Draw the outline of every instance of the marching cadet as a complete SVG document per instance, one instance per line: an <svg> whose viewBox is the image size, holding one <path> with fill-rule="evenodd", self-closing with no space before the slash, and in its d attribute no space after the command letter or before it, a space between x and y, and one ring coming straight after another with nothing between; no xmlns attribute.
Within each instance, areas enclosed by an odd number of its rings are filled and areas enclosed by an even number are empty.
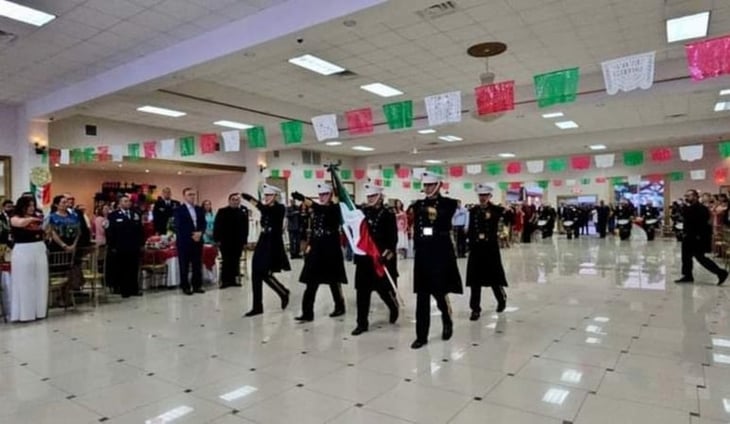
<svg viewBox="0 0 730 424"><path fill-rule="evenodd" d="M114 279L112 286L117 287L124 298L142 295L139 284L139 266L141 250L145 242L141 216L136 212L131 210L131 199L127 194L118 199L120 208L110 213L105 224L106 228L107 248L109 249L108 256L115 271L113 275Z"/></svg>
<svg viewBox="0 0 730 424"><path fill-rule="evenodd" d="M336 307L329 317L337 317L345 314L345 302L341 285L347 284L347 280L341 246L340 236L341 214L339 205L334 201L333 196L332 186L326 183L319 183L317 187L319 202L314 202L298 192L292 193L293 198L304 203L312 212L311 233L309 243L305 251L304 264L299 281L307 285L302 300L302 314L294 319L298 321L307 322L314 320L314 305L319 284L328 284Z"/></svg>
<svg viewBox="0 0 730 424"><path fill-rule="evenodd" d="M262 290L264 281L280 297L282 310L287 307L290 297L290 291L274 277L274 273L291 270L289 262L283 245L283 223L287 208L276 200L281 190L272 185L264 184L262 188L263 199L260 203L247 193L242 194L243 199L255 206L260 212L260 235L253 254L252 263L252 278L253 302L252 309L243 316L248 317L255 316L263 313L263 295Z"/></svg>
<svg viewBox="0 0 730 424"><path fill-rule="evenodd" d="M463 289L454 248L451 238L452 218L457 207L457 200L440 195L441 180L439 176L430 172L423 172L421 180L426 198L416 201L413 206L414 224L414 291L417 295L416 316L416 340L411 344L411 349L418 349L427 344L430 324L430 300L433 295L442 314L442 340L449 340L453 333L453 324L448 297L449 293L463 294Z"/></svg>
<svg viewBox="0 0 730 424"><path fill-rule="evenodd" d="M496 309L499 314L506 308L506 295L504 289L507 285L506 278L501 259L498 237L498 223L504 211L502 207L491 202L493 188L486 184L477 184L476 189L479 199L479 204L470 209L469 217L468 236L470 244L470 250L467 267L466 285L471 288L470 304L471 312L470 320L475 321L479 319L481 311L481 287L491 287L498 304Z"/></svg>
<svg viewBox="0 0 730 424"><path fill-rule="evenodd" d="M396 249L398 238L396 219L393 210L384 205L383 187L369 183L364 185L367 202L362 209L365 217L365 221L369 227L370 234L381 255L381 262L387 269L395 285L397 276ZM372 292L376 291L389 309L390 313L389 319L391 323L395 323L399 314L398 306L395 293L387 275L378 276L372 257L365 255L355 255L356 270L355 275L355 284L357 303L357 326L351 333L356 336L368 331L369 324L368 319Z"/></svg>

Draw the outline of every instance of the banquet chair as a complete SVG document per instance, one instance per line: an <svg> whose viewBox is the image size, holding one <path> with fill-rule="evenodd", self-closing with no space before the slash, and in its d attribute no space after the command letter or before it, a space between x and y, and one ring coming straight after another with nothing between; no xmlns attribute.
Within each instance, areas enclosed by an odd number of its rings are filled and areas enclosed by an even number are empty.
<svg viewBox="0 0 730 424"><path fill-rule="evenodd" d="M143 256L142 264L139 271L140 275L139 281L141 282L145 281L145 274L149 277L151 284L149 287L157 288L166 286L168 275L168 269L166 261L163 257L153 250L146 250Z"/></svg>
<svg viewBox="0 0 730 424"><path fill-rule="evenodd" d="M84 249L83 255L84 259L82 263L82 271L85 283L82 290L89 290L93 301L97 305L101 293L106 298L105 276L106 274L106 246L92 246Z"/></svg>
<svg viewBox="0 0 730 424"><path fill-rule="evenodd" d="M70 272L74 264L74 257L75 251L68 252L64 251L48 252L49 280L49 295L48 308L53 300L52 294L59 291L62 295L67 294L69 298L63 299L64 311L68 308L69 301L75 308L75 300L71 288Z"/></svg>

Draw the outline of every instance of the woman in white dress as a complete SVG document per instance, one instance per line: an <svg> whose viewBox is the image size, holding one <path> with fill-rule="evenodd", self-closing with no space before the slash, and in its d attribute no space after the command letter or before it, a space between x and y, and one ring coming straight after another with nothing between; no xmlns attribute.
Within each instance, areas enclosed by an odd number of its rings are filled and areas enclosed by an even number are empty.
<svg viewBox="0 0 730 424"><path fill-rule="evenodd" d="M397 250L403 259L407 258L409 249L408 234L408 219L403 204L400 200L396 199L395 202L395 210L397 229Z"/></svg>
<svg viewBox="0 0 730 424"><path fill-rule="evenodd" d="M17 201L15 213L11 220L11 228L13 239L15 243L11 256L11 270L12 278L10 292L10 321L30 321L45 318L47 314L48 292L49 287L48 266L46 247L44 240L43 220L35 216L35 203L33 199L28 197L22 197Z"/></svg>

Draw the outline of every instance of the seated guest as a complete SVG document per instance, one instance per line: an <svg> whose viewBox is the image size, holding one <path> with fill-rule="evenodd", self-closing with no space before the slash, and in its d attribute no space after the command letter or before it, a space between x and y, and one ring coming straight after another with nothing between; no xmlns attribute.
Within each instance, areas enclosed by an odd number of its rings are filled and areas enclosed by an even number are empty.
<svg viewBox="0 0 730 424"><path fill-rule="evenodd" d="M46 317L47 311L49 282L47 257L41 218L35 216L36 209L35 202L32 197L21 197L17 202L15 212L10 220L12 235L15 245L12 252L11 261L11 268L13 272L13 278L10 290L11 316L11 321L30 321Z"/></svg>

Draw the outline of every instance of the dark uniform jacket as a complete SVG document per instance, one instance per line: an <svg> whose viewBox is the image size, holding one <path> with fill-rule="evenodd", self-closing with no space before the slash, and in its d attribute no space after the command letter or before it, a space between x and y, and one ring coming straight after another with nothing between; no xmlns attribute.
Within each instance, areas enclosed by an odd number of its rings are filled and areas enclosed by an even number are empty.
<svg viewBox="0 0 730 424"><path fill-rule="evenodd" d="M439 195L434 197L416 201L413 206L414 222L414 233L413 237L415 253L414 264L414 293L463 293L462 281L458 269L455 251L451 238L451 220L457 208L457 200Z"/></svg>
<svg viewBox="0 0 730 424"><path fill-rule="evenodd" d="M180 206L180 202L170 199L168 205L164 199L160 197L156 202L153 208L153 222L156 233L162 235L167 234L168 222L172 217L175 209Z"/></svg>
<svg viewBox="0 0 730 424"><path fill-rule="evenodd" d="M467 268L466 286L490 286L494 285L507 286L506 278L501 259L498 236L499 221L504 212L503 208L490 202L483 206L479 205L472 207L469 212L469 219L468 236L470 249Z"/></svg>
<svg viewBox="0 0 730 424"><path fill-rule="evenodd" d="M364 206L362 210L365 217L365 221L369 228L370 234L381 255L388 249L394 256L389 260L381 259L394 281L398 277L397 268L396 248L397 246L397 225L394 211L390 208L386 206ZM354 260L356 265L355 284L355 289L368 288L375 288L374 283L378 278L374 266L373 260L370 256L364 255L355 255ZM387 282L387 275L383 277Z"/></svg>
<svg viewBox="0 0 730 424"><path fill-rule="evenodd" d="M306 283L317 283L321 284L338 283L347 284L347 279L342 252L340 234L341 214L339 205L334 203L323 205L313 203L311 207L311 233L303 267L299 282Z"/></svg>
<svg viewBox="0 0 730 424"><path fill-rule="evenodd" d="M213 232L213 240L224 246L243 246L248 242L249 228L248 209L241 207L239 208L225 207L219 209L215 218Z"/></svg>
<svg viewBox="0 0 730 424"><path fill-rule="evenodd" d="M142 221L140 214L130 210L128 218L123 210L119 209L110 213L107 219L106 237L108 247L115 251L129 253L138 252L145 243Z"/></svg>
<svg viewBox="0 0 730 424"><path fill-rule="evenodd" d="M286 211L286 207L279 203L273 203L269 205L264 205L261 203L257 203L257 207L261 214L260 225L261 229L258 241L255 248L252 261L252 268L254 272L269 273L273 273L290 270L290 264L285 251L283 241L283 222Z"/></svg>
<svg viewBox="0 0 730 424"><path fill-rule="evenodd" d="M694 251L698 251L706 253L711 251L712 243L712 227L710 221L711 216L709 209L697 201L695 204L685 204L682 211L684 226L683 230L684 234L683 243L690 243L690 248Z"/></svg>

